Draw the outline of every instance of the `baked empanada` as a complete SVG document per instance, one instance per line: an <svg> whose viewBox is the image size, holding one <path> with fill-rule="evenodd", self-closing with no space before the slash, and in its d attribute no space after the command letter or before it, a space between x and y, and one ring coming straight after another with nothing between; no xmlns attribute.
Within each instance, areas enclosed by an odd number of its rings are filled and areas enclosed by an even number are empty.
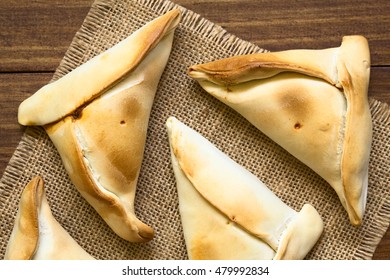
<svg viewBox="0 0 390 280"><path fill-rule="evenodd" d="M22 260L39 259L43 260L58 259L72 259L76 260L87 259L94 259L91 255L86 252L65 230L57 221L53 216L47 201L44 188L44 183L41 177L36 176L27 184L22 193L16 218L13 230L10 237L5 254L5 260Z"/></svg>
<svg viewBox="0 0 390 280"><path fill-rule="evenodd" d="M59 152L65 167L72 181L81 194L95 209L111 228L122 238L132 242L142 242L151 240L154 235L153 229L139 220L134 213L134 201L137 182L143 157L150 112L160 78L164 70L170 54L175 30L180 20L180 12L177 8L150 22L116 45L82 65L53 83L46 85L20 105L18 114L19 122L23 125L42 125Z"/></svg>
<svg viewBox="0 0 390 280"><path fill-rule="evenodd" d="M179 208L188 255L189 259L303 259L316 243L323 230L323 221L312 205L305 204L300 212L295 211L284 203L254 175L230 158L197 132L180 122L175 117L170 117L167 121L167 126L171 151L172 164L176 180L179 199Z"/></svg>
<svg viewBox="0 0 390 280"><path fill-rule="evenodd" d="M345 36L340 47L320 50L292 50L270 53L260 53L233 57L190 67L189 75L198 81L206 91L238 112L265 134L317 173L333 187L347 212L351 223L356 226L361 224L365 209L368 180L368 167L372 136L372 124L367 95L370 72L370 54L367 40L361 36Z"/></svg>

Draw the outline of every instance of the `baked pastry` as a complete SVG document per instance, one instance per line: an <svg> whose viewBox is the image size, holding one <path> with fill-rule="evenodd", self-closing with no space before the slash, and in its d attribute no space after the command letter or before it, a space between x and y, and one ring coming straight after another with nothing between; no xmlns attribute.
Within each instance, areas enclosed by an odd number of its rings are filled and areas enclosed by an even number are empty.
<svg viewBox="0 0 390 280"><path fill-rule="evenodd" d="M270 53L260 53L233 57L190 67L189 75L198 81L206 91L238 112L265 134L317 173L333 187L347 212L351 223L356 226L361 225L365 209L368 180L368 166L372 137L372 124L367 95L370 72L370 54L367 40L361 36L345 36L340 47L318 50L292 50Z"/></svg>
<svg viewBox="0 0 390 280"><path fill-rule="evenodd" d="M46 198L44 187L44 182L40 176L36 176L27 184L22 193L14 226L6 249L5 256L5 260L22 260L39 259L43 260L60 259L71 259L75 260L90 259L94 259L91 255L86 252L66 231L57 221L53 216Z"/></svg>
<svg viewBox="0 0 390 280"><path fill-rule="evenodd" d="M95 209L116 234L124 239L133 242L142 242L151 240L154 235L153 229L139 220L134 213L134 201L137 183L143 157L150 112L159 81L169 57L173 41L174 31L180 21L180 12L177 8L150 22L116 45L82 65L53 83L46 85L20 105L18 115L20 125L42 125L60 154L64 165L73 183L80 193Z"/></svg>
<svg viewBox="0 0 390 280"><path fill-rule="evenodd" d="M172 164L176 180L179 200L179 208L188 255L189 259L303 259L316 243L323 230L323 221L312 205L305 204L299 213L295 211L284 203L254 175L230 158L197 132L180 122L175 117L170 117L167 121L167 126L171 152Z"/></svg>

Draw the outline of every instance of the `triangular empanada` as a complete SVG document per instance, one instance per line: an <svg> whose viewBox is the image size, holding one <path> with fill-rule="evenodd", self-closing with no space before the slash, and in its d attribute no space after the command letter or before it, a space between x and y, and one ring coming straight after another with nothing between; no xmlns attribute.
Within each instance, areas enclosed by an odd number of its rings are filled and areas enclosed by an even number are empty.
<svg viewBox="0 0 390 280"><path fill-rule="evenodd" d="M241 114L256 127L289 152L316 172L334 188L353 225L360 225L364 214L368 181L368 165L372 134L372 124L367 95L370 71L370 56L367 40L361 36L345 36L340 47L320 50L293 50L271 53L260 53L233 57L190 67L189 75L198 81L206 91Z"/></svg>
<svg viewBox="0 0 390 280"><path fill-rule="evenodd" d="M65 230L57 221L53 216L47 201L44 188L44 182L40 176L36 176L27 184L22 193L16 218L13 230L10 237L5 254L5 260L22 260L39 259L43 260L58 259L71 259L75 260L88 259L95 259L85 251Z"/></svg>
<svg viewBox="0 0 390 280"><path fill-rule="evenodd" d="M170 117L167 122L173 169L175 174L179 199L179 208L188 255L189 259L303 259L315 244L323 231L323 222L316 210L310 204L305 204L300 212L295 211L284 203L254 175L230 158L197 132L180 122L175 117Z"/></svg>
<svg viewBox="0 0 390 280"><path fill-rule="evenodd" d="M42 125L58 150L70 178L83 197L90 203L106 222L120 237L132 242L142 242L151 240L154 235L153 229L139 220L134 213L134 201L137 182L142 162L150 113L159 81L169 57L173 41L174 31L180 20L180 11L176 9L150 22L116 45L82 65L53 83L46 85L19 106L19 122L24 125Z"/></svg>

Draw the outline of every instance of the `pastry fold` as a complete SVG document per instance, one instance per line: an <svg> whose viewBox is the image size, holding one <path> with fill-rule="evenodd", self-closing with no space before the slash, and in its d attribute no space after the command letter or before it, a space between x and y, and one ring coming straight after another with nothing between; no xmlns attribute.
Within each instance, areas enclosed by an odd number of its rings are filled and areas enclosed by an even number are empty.
<svg viewBox="0 0 390 280"><path fill-rule="evenodd" d="M312 248L320 237L323 230L323 221L312 205L305 204L299 213L295 211L284 203L254 175L230 158L197 132L180 122L175 117L170 117L167 121L167 126L171 152L172 164L176 180L179 199L179 208L188 255L189 259L303 259Z"/></svg>
<svg viewBox="0 0 390 280"><path fill-rule="evenodd" d="M137 183L143 157L150 113L159 81L167 63L171 51L175 29L180 21L180 11L175 9L150 22L116 45L80 66L56 81L43 87L20 105L18 115L20 123L24 125L42 125L60 154L64 165L74 185L85 199L89 202L116 234L131 242L143 242L151 240L154 235L153 229L138 219L135 214L134 203Z"/></svg>
<svg viewBox="0 0 390 280"><path fill-rule="evenodd" d="M27 184L22 193L14 226L6 249L5 260L28 260L32 259L39 260L52 260L56 259L71 260L94 259L91 255L86 252L65 230L57 221L53 216L47 201L44 188L44 182L40 176L36 176Z"/></svg>
<svg viewBox="0 0 390 280"><path fill-rule="evenodd" d="M320 50L292 50L270 53L261 53L232 57L204 64L190 66L188 74L193 78L209 93L238 112L261 131L317 173L331 185L336 192L353 225L360 226L364 215L368 182L368 167L372 136L372 124L367 95L370 72L370 55L367 41L363 36L344 36L340 47Z"/></svg>

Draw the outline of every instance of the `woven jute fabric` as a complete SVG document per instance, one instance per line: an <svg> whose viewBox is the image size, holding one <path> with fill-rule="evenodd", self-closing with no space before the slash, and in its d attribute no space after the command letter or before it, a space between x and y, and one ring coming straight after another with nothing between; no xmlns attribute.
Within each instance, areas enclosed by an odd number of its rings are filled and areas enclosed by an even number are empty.
<svg viewBox="0 0 390 280"><path fill-rule="evenodd" d="M178 200L174 175L171 165L165 121L170 116L174 116L203 135L229 156L257 176L279 197L289 206L299 211L305 202L312 204L323 218L325 226L322 236L311 252L307 255L307 259L370 259L389 225L390 217L390 166L389 119L390 111L387 105L371 99L370 104L373 120L373 140L369 169L369 183L367 207L363 225L357 228L350 225L347 215L332 188L314 172L293 157L251 125L241 116L202 90L199 85L185 74L190 65L235 55L265 51L250 43L242 40L196 14L181 7L183 18L175 33L173 48L168 64L160 81L150 119L144 158L136 192L135 209L139 218L154 228L156 235L151 242L140 244L130 243L116 236L95 211L79 194L66 173L58 153L43 129L39 127L28 128L9 163L0 182L0 260L4 257L5 249L11 233L22 189L36 174L43 177L50 206L56 219L85 250L98 259L160 259L167 260L187 258L178 206ZM147 22L178 6L171 2L155 0L109 1L105 0L94 3L81 28L77 33L55 74L53 80L57 79L71 70L124 38Z"/></svg>

